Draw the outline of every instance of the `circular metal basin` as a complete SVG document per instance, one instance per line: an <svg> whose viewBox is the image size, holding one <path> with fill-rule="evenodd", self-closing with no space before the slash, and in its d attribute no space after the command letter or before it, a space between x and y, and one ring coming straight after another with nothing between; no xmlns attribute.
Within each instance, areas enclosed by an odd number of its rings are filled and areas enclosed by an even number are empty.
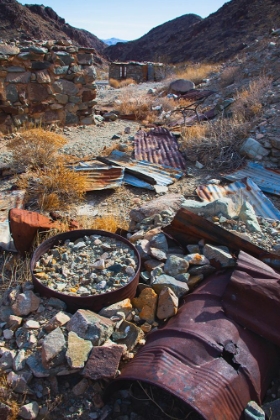
<svg viewBox="0 0 280 420"><path fill-rule="evenodd" d="M36 292L40 293L42 296L58 298L66 303L68 311L73 312L79 309L88 309L98 313L102 308L127 298L132 298L135 296L140 274L141 260L140 256L136 248L126 239L116 234L100 230L85 229L87 230L75 230L59 234L44 241L35 251L32 257L30 265L34 287ZM137 261L136 269L134 277L124 286L112 291L103 294L84 296L75 296L53 290L45 285L38 279L33 271L37 262L43 254L52 248L68 239L75 241L83 236L100 235L106 237L112 238L125 244L134 251L135 257Z"/></svg>

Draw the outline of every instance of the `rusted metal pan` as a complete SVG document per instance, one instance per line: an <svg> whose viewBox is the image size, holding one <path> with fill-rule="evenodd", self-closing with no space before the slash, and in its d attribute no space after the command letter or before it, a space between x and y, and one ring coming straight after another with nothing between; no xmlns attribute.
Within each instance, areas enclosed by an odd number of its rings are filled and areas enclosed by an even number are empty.
<svg viewBox="0 0 280 420"><path fill-rule="evenodd" d="M201 185L197 187L196 191L198 195L203 201L210 202L222 197L226 196L231 198L235 201L239 201L241 204L245 199L252 205L254 209L256 214L265 218L269 218L277 220L280 220L280 212L266 196L262 192L260 189L251 178L245 178L225 186L211 184L207 185Z"/></svg>
<svg viewBox="0 0 280 420"><path fill-rule="evenodd" d="M124 169L118 166L110 166L101 164L99 161L92 161L90 162L82 162L77 165L73 168L75 172L82 174L85 178L86 186L85 185L86 191L91 191L107 189L114 189L119 187L122 185L124 174Z"/></svg>
<svg viewBox="0 0 280 420"><path fill-rule="evenodd" d="M63 233L52 237L43 242L35 251L30 262L30 269L32 274L32 278L35 290L43 296L57 298L65 302L69 311L74 312L79 309L88 309L97 312L101 310L104 307L128 298L132 299L135 296L137 287L139 281L141 261L139 253L132 243L123 237L113 233L101 230L94 230L88 229L86 230L76 230ZM92 235L100 235L108 237L124 243L133 250L137 260L137 265L135 274L129 283L122 287L116 290L98 295L84 296L74 296L55 291L42 284L33 271L37 262L44 253L47 252L56 245L63 243L68 239L74 241L79 238Z"/></svg>
<svg viewBox="0 0 280 420"><path fill-rule="evenodd" d="M134 160L124 153L117 150L114 150L109 156L105 157L98 157L98 160L107 164L111 164L118 165L124 168L127 173L135 176L147 182L152 185L158 185L167 186L174 183L175 180L179 179L183 176L183 172L181 170L174 168L157 165L144 161L140 161Z"/></svg>
<svg viewBox="0 0 280 420"><path fill-rule="evenodd" d="M233 273L223 296L223 307L227 315L244 327L251 330L280 347L279 313L280 315L280 274L276 273L273 269L255 258L241 251L237 263L237 268Z"/></svg>
<svg viewBox="0 0 280 420"><path fill-rule="evenodd" d="M197 215L185 209L181 209L176 213L175 217L170 225L164 228L164 231L172 236L181 243L197 243L200 239L204 239L207 242L220 245L224 245L228 247L237 254L241 250L245 251L262 260L266 258L270 263L270 265L273 265L273 261L280 262L280 257L267 251L244 239L216 225L200 216Z"/></svg>
<svg viewBox="0 0 280 420"><path fill-rule="evenodd" d="M280 195L280 174L270 169L266 169L262 164L251 162L247 162L245 167L234 172L230 174L224 174L223 177L231 181L234 181L242 179L246 177L250 177L259 187L262 191L277 195Z"/></svg>
<svg viewBox="0 0 280 420"><path fill-rule="evenodd" d="M241 326L230 318L226 316L221 306L221 298L230 279L232 269L208 277L201 286L192 293L186 296L176 316L172 317L163 327L149 334L146 344L129 364L125 366L117 380L110 385L108 392L135 380L157 386L185 401L186 405L207 420L239 420L242 416L243 411L249 401L253 400L260 404L270 382L278 366L278 353L275 346Z"/></svg>
<svg viewBox="0 0 280 420"><path fill-rule="evenodd" d="M140 130L135 134L134 148L136 160L142 160L161 165L177 168L184 170L186 167L186 162L179 150L177 139L170 131L163 127L159 127L147 132Z"/></svg>

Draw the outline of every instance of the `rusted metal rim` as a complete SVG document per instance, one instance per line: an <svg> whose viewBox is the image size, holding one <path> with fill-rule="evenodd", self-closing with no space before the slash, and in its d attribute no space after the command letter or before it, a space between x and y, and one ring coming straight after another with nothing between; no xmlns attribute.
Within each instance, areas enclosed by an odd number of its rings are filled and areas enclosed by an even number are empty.
<svg viewBox="0 0 280 420"><path fill-rule="evenodd" d="M46 240L35 250L30 263L30 269L32 274L32 278L35 290L43 296L57 298L63 301L67 304L67 308L70 312L74 312L79 309L88 309L97 312L101 310L102 308L127 298L132 298L135 296L140 274L141 260L139 253L132 243L121 236L107 231L87 229L85 230L75 230L56 235ZM85 296L70 296L51 289L44 285L38 280L33 272L36 263L42 255L54 246L61 242L64 242L66 239L75 240L82 237L92 235L99 235L108 237L124 243L134 251L137 261L137 270L132 280L124 286L116 290L98 295Z"/></svg>

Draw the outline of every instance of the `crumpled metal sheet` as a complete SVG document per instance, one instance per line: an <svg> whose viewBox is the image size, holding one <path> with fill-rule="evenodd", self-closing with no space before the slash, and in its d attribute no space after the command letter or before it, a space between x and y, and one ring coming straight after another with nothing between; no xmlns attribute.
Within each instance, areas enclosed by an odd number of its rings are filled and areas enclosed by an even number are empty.
<svg viewBox="0 0 280 420"><path fill-rule="evenodd" d="M246 178L239 181L237 181L228 185L224 186L212 184L205 185L201 185L197 187L196 191L198 195L203 201L210 202L226 196L236 201L237 199L240 203L246 199L254 208L256 214L265 218L269 218L277 220L280 220L280 212L266 196L262 192L252 179Z"/></svg>
<svg viewBox="0 0 280 420"><path fill-rule="evenodd" d="M125 382L135 380L150 384L155 385L180 398L193 410L201 415L205 420L239 420L249 400L253 400L260 404L278 365L278 353L275 346L250 331L245 329L225 314L221 306L221 299L231 276L232 269L210 276L198 289L185 297L183 303L176 316L172 317L163 327L149 334L146 345L139 351L134 359L123 369L121 374L109 389L122 386Z"/></svg>
<svg viewBox="0 0 280 420"><path fill-rule="evenodd" d="M158 127L146 133L144 130L139 130L134 137L134 148L136 160L145 161L161 165L177 168L184 170L186 167L186 162L179 150L177 139L168 129L162 127Z"/></svg>
<svg viewBox="0 0 280 420"><path fill-rule="evenodd" d="M157 165L144 161L140 161L134 160L124 153L117 150L114 150L109 156L105 157L98 157L98 160L105 163L110 164L118 165L124 168L126 172L139 178L142 179L152 185L158 185L167 186L173 184L175 180L179 179L183 176L183 172L181 170L174 168Z"/></svg>
<svg viewBox="0 0 280 420"><path fill-rule="evenodd" d="M241 251L237 263L237 268L233 273L223 296L223 307L227 315L244 327L253 331L280 347L280 332L279 325L280 303L280 274L276 273L272 268L255 258Z"/></svg>
<svg viewBox="0 0 280 420"><path fill-rule="evenodd" d="M262 165L258 163L251 162L247 162L245 167L234 172L230 174L224 174L223 177L231 181L234 181L242 179L246 177L250 177L259 187L262 191L277 195L280 195L280 174L272 170L266 168Z"/></svg>
<svg viewBox="0 0 280 420"><path fill-rule="evenodd" d="M85 184L86 191L91 191L109 189L114 189L119 187L122 185L124 174L124 169L118 166L109 166L101 164L99 161L92 161L90 162L81 162L73 168L75 172L81 173L85 178Z"/></svg>
<svg viewBox="0 0 280 420"><path fill-rule="evenodd" d="M178 96L177 100L183 99L191 101L199 101L203 99L205 99L215 93L216 93L215 91L211 90L191 89L186 93Z"/></svg>

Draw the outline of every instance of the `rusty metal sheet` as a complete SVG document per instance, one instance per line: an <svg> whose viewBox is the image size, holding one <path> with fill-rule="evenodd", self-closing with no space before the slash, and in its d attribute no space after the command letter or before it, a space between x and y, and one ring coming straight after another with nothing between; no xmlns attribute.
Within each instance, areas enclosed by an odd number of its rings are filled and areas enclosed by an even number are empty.
<svg viewBox="0 0 280 420"><path fill-rule="evenodd" d="M177 139L168 129L162 127L158 127L147 132L143 130L139 130L134 137L134 144L135 158L138 160L142 160L161 165L177 168L184 170L186 167L186 162L179 150Z"/></svg>
<svg viewBox="0 0 280 420"><path fill-rule="evenodd" d="M203 99L205 99L215 93L216 93L215 91L211 90L206 90L192 89L187 92L187 93L179 95L178 94L178 98L175 99L178 100L183 99L191 101L199 101Z"/></svg>
<svg viewBox="0 0 280 420"><path fill-rule="evenodd" d="M224 186L212 184L205 185L201 185L197 187L196 191L198 195L203 201L210 202L226 196L231 198L235 201L239 201L241 204L245 199L252 205L254 209L256 214L265 218L269 218L277 220L280 220L280 212L266 196L262 192L259 187L255 184L253 180L249 178L245 178L240 181L237 181L228 185Z"/></svg>
<svg viewBox="0 0 280 420"><path fill-rule="evenodd" d="M224 245L228 247L237 254L241 250L249 253L259 259L267 261L268 264L279 268L280 256L269 252L242 238L193 213L185 209L181 209L176 213L175 217L170 225L164 228L164 231L172 236L181 243L197 243L200 239L204 238L207 242L220 245Z"/></svg>
<svg viewBox="0 0 280 420"><path fill-rule="evenodd" d="M139 161L131 159L128 155L123 152L117 151L119 150L114 150L109 156L105 157L98 157L97 159L105 163L110 164L119 165L124 168L126 172L135 176L147 182L152 185L158 185L167 186L174 183L175 180L179 179L183 176L183 172L179 169L163 166L152 164L148 162L144 161Z"/></svg>
<svg viewBox="0 0 280 420"><path fill-rule="evenodd" d="M120 187L123 181L124 173L124 169L118 166L110 166L104 165L97 161L93 161L89 162L82 162L78 165L73 168L75 172L79 172L85 177L86 181L86 191L91 191L109 189L114 189Z"/></svg>
<svg viewBox="0 0 280 420"><path fill-rule="evenodd" d="M205 112L198 112L198 118L196 114L195 114L189 117L187 117L184 121L184 118L181 118L169 124L170 128L171 127L178 125L182 125L185 124L186 126L195 124L198 121L205 121L210 120L216 117L217 115L216 107L213 108Z"/></svg>
<svg viewBox="0 0 280 420"><path fill-rule="evenodd" d="M200 287L184 298L183 303L176 316L171 318L164 326L148 335L146 344L129 364L124 367L119 377L109 386L108 394L114 389L134 380L140 381L157 386L178 397L185 402L187 406L202 416L206 420L239 420L249 400L253 400L260 404L278 366L278 352L275 346L241 326L230 318L226 316L221 306L221 298L230 279L232 270L227 270L208 277Z"/></svg>
<svg viewBox="0 0 280 420"><path fill-rule="evenodd" d="M234 172L230 174L224 174L223 177L231 181L234 181L242 179L246 177L250 177L259 187L262 191L277 195L280 195L280 174L275 171L266 168L262 165L258 163L251 162L247 162L245 167Z"/></svg>
<svg viewBox="0 0 280 420"><path fill-rule="evenodd" d="M223 296L223 307L227 315L244 327L249 329L277 345L280 346L280 340L279 319L276 314L280 314L280 274L276 273L273 269L255 258L241 251L237 263L237 268L233 273Z"/></svg>

